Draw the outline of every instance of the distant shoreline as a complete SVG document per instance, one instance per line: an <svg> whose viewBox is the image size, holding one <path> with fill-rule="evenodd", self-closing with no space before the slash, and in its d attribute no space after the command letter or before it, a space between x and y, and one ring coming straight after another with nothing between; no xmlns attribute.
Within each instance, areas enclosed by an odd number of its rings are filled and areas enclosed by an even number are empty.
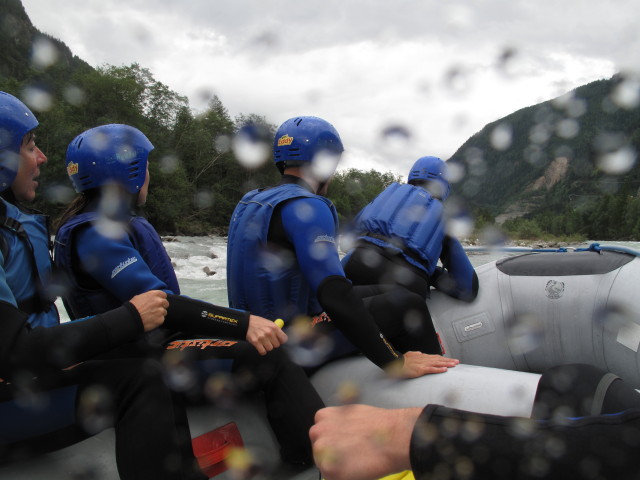
<svg viewBox="0 0 640 480"><path fill-rule="evenodd" d="M538 248L560 248L578 245L583 245L588 246L591 242L588 241L578 242L552 241L550 240L511 240L498 246L503 247L515 247ZM488 246L482 242L465 239L460 241L464 247L477 247Z"/></svg>
<svg viewBox="0 0 640 480"><path fill-rule="evenodd" d="M543 249L554 249L581 246L587 247L595 241L578 241L574 242L545 240L526 240L521 239L517 240L511 240L498 246L500 247L517 247ZM160 235L163 241L168 242L179 241L177 237L221 237L226 238L228 235L228 227L215 227L212 232L204 235L170 234ZM485 247L486 245L478 240L462 239L461 242L464 247ZM610 240L609 243L616 243L616 240Z"/></svg>

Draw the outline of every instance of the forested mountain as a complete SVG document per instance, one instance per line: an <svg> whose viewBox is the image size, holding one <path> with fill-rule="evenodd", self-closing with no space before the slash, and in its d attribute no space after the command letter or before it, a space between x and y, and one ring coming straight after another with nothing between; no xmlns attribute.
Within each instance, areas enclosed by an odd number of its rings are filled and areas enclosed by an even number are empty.
<svg viewBox="0 0 640 480"><path fill-rule="evenodd" d="M28 18L20 1L16 0L0 0L0 46L0 75L6 79L24 79L32 77L35 72L39 72L41 80L62 80L70 70L86 69L90 67L85 62L74 56L66 45L35 29ZM33 58L33 63L30 62L34 48L38 51L38 45L42 50L52 43L55 47L55 52L56 61L49 63L43 58Z"/></svg>
<svg viewBox="0 0 640 480"><path fill-rule="evenodd" d="M610 79L595 81L557 98L515 112L488 125L462 145L449 161L463 165L465 175L455 189L475 210L477 217L495 218L499 221L520 218L504 223L507 228L527 227L533 237L547 231L558 235L581 234L588 237L607 239L640 238L640 201L638 197L640 185L640 169L637 158L640 147L640 88L637 77L619 74Z"/></svg>

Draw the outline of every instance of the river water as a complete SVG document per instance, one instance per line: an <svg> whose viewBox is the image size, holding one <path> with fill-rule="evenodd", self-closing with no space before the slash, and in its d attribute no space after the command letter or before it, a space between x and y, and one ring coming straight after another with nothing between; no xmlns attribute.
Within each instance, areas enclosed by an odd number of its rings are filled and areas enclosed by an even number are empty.
<svg viewBox="0 0 640 480"><path fill-rule="evenodd" d="M227 306L226 273L226 252L227 238L218 236L178 236L164 238L164 245L175 266L182 293L188 296L213 303L217 305ZM469 258L475 267L494 261L505 256L511 256L521 254L516 252L493 251L469 252ZM602 245L617 245L622 246L640 251L640 242L618 242L598 241ZM68 319L61 302L57 302L63 322ZM572 245L568 248L586 248L591 242L580 244Z"/></svg>

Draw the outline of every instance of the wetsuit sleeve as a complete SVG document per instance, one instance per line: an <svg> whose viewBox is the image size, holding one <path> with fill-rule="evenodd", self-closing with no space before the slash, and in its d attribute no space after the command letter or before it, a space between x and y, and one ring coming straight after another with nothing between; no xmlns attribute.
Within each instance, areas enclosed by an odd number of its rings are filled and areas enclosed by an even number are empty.
<svg viewBox="0 0 640 480"><path fill-rule="evenodd" d="M417 480L432 478L435 472L449 471L454 479L531 480L543 478L552 480L581 479L593 478L593 473L597 471L602 478L636 478L638 468L635 454L640 436L640 409L628 410L619 414L577 418L566 418L557 423L521 418L477 414L429 404L423 411L414 428L410 449L411 466Z"/></svg>
<svg viewBox="0 0 640 480"><path fill-rule="evenodd" d="M138 251L127 237L118 240L108 239L98 233L92 226L78 233L78 255L83 269L107 290L123 302L149 290L162 290L170 295L170 304L164 326L172 330L198 334L245 339L248 327L249 313L244 311L215 306L209 303L173 294L166 284L155 276Z"/></svg>
<svg viewBox="0 0 640 480"><path fill-rule="evenodd" d="M134 340L144 329L138 313L134 306L128 302L120 307L100 315L47 328L43 327L30 328L27 321L28 316L9 303L0 301L0 378L9 379L16 375L27 374L34 376L47 370L66 368L104 353L126 342Z"/></svg>
<svg viewBox="0 0 640 480"><path fill-rule="evenodd" d="M174 330L187 332L198 335L214 335L226 338L245 339L249 324L249 312L245 311L217 306L206 302L179 295L168 295L169 306L164 326Z"/></svg>
<svg viewBox="0 0 640 480"><path fill-rule="evenodd" d="M398 360L401 356L386 339L369 313L361 299L354 295L351 284L346 278L340 261L336 243L335 223L331 211L322 200L310 198L300 198L287 203L282 207L282 218L284 229L288 239L293 245L300 268L314 290L321 305L335 324L356 347L375 364L383 368L391 362Z"/></svg>
<svg viewBox="0 0 640 480"><path fill-rule="evenodd" d="M461 244L458 240L450 236L445 236L442 252L440 258L444 268L438 267L432 276L431 281L435 288L443 292L452 297L469 302L474 300L477 295L479 286L478 277Z"/></svg>
<svg viewBox="0 0 640 480"><path fill-rule="evenodd" d="M127 301L137 295L152 290L162 290L168 293L172 293L166 284L155 276L140 254L131 242L128 236L117 239L108 238L102 235L93 227L88 227L78 232L76 242L78 259L83 270L89 274L102 286L122 302Z"/></svg>
<svg viewBox="0 0 640 480"><path fill-rule="evenodd" d="M282 221L287 239L294 247L299 266L314 292L317 292L320 285L325 278L335 275L344 276L344 271L339 257L336 238L336 228L333 215L329 207L322 200L315 198L298 198L284 204L281 210Z"/></svg>

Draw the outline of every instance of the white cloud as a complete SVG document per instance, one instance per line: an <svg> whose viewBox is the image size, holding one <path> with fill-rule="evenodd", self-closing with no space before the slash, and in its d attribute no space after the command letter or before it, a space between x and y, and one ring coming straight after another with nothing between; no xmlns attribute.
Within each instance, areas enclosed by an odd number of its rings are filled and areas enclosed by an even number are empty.
<svg viewBox="0 0 640 480"><path fill-rule="evenodd" d="M189 97L193 107L203 109L203 92L217 94L232 115L258 113L276 125L294 115L311 114L326 118L338 128L347 149L342 167L372 168L404 174L417 157L429 154L448 158L470 136L490 122L519 109L549 99L590 81L608 77L620 69L640 70L638 24L634 0L611 0L598 2L541 0L534 2L495 0L428 2L421 0L384 1L380 0L309 0L301 3L281 0L195 0L130 0L126 3L106 0L22 0L36 28L64 41L75 54L94 65L140 63L170 88ZM380 132L391 125L407 129L408 137L403 141L387 141Z"/></svg>

